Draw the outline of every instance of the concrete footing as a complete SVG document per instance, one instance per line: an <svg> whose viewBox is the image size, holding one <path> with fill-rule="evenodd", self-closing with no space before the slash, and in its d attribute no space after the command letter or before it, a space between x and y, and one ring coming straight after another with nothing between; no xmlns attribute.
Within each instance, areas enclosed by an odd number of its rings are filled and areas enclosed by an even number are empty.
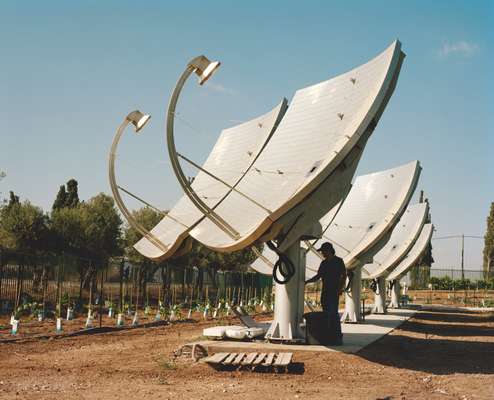
<svg viewBox="0 0 494 400"><path fill-rule="evenodd" d="M206 348L209 354L219 352L284 352L289 351L293 352L300 351L327 352L335 351L347 353L355 353L387 334L413 316L418 311L412 310L401 309L396 311L392 310L387 315L371 315L367 316L365 322L360 324L343 324L342 328L343 336L343 346L328 346L296 344L285 344L262 342L257 341L253 342L242 342L230 340L214 340L197 342Z"/></svg>

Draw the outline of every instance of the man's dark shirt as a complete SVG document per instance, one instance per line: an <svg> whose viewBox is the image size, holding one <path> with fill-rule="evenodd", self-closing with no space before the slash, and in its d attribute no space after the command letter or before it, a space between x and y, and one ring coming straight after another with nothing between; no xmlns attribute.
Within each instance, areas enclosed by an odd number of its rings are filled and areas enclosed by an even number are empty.
<svg viewBox="0 0 494 400"><path fill-rule="evenodd" d="M317 275L313 277L310 281L315 281L321 278L323 283L321 297L331 297L338 296L338 292L340 287L340 283L346 273L345 266L343 260L339 257L333 256L330 260L326 259L321 262Z"/></svg>

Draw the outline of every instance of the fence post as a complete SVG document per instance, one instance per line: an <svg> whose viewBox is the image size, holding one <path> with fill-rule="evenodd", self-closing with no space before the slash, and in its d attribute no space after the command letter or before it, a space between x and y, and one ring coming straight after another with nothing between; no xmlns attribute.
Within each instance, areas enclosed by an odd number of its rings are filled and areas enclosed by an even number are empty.
<svg viewBox="0 0 494 400"><path fill-rule="evenodd" d="M119 272L120 279L119 290L119 298L120 306L119 313L122 314L123 312L123 275L124 259L122 259L120 263Z"/></svg>
<svg viewBox="0 0 494 400"><path fill-rule="evenodd" d="M102 323L102 311L103 293L103 281L104 275L103 277L104 272L102 267L101 272L100 293L99 300L99 326L101 329Z"/></svg>
<svg viewBox="0 0 494 400"><path fill-rule="evenodd" d="M2 293L3 274L3 256L1 248L0 250L0 314L1 314L3 310Z"/></svg>

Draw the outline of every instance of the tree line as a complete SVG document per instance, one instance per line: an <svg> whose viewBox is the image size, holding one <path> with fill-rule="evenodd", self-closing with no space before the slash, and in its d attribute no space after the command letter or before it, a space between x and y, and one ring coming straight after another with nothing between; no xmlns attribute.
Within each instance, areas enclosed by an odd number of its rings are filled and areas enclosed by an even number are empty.
<svg viewBox="0 0 494 400"><path fill-rule="evenodd" d="M50 211L46 212L41 208L32 204L29 200L23 200L11 190L8 197L0 206L0 252L14 254L29 254L31 259L49 254L69 254L91 262L80 263L79 269L81 290L95 277L98 271L106 267L111 259L121 258L139 269L138 280L143 287L160 268L163 281L170 281L168 266L195 266L200 268L200 281L204 271L208 272L215 283L215 270L246 270L248 266L256 257L250 249L228 254L211 251L197 242L193 242L191 248L180 257L162 262L155 262L140 255L132 246L142 237L135 229L123 221L115 205L113 198L101 192L85 201L79 200L78 183L75 179L71 179L65 184L60 186ZM157 211L147 206L133 211L134 218L149 231L164 217Z"/></svg>

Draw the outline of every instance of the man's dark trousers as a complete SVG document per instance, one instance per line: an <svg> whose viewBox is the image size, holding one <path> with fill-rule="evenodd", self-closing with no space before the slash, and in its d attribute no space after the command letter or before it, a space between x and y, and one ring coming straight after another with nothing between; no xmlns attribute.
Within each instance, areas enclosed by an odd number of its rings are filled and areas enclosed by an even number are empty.
<svg viewBox="0 0 494 400"><path fill-rule="evenodd" d="M339 300L339 295L338 294L334 295L322 295L322 309L330 314L330 325L332 328L331 336L338 340L342 340L342 335L340 317L338 312Z"/></svg>

